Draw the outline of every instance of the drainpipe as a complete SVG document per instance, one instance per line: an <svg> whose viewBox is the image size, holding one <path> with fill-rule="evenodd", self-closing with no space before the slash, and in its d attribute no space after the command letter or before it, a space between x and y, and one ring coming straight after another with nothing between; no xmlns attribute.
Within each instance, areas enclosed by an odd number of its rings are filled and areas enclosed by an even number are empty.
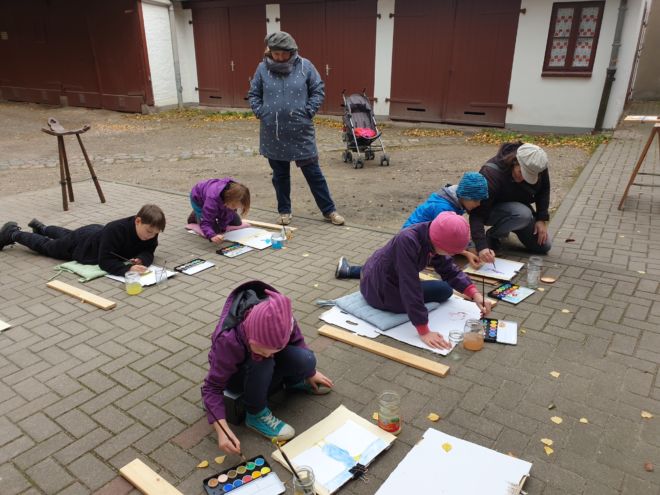
<svg viewBox="0 0 660 495"><path fill-rule="evenodd" d="M628 0L621 0L618 15L614 38L612 45L610 60L606 73L606 78L598 111L594 130L598 132L602 130L603 123L608 104L612 86L615 79L615 74L617 69L618 55L621 44L621 36L627 9Z"/></svg>
<svg viewBox="0 0 660 495"><path fill-rule="evenodd" d="M180 67L180 63L178 45L178 41L174 11L173 2L170 2L168 9L169 18L171 34L171 39L175 77L175 81L177 93L178 109L183 108L183 99Z"/></svg>

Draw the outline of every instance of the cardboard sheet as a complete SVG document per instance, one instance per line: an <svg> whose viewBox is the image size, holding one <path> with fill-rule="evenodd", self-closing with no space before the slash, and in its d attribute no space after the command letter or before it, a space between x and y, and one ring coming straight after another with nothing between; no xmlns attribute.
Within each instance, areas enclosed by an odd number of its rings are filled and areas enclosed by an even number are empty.
<svg viewBox="0 0 660 495"><path fill-rule="evenodd" d="M522 486L529 474L532 464L528 462L446 434L430 427L424 434L422 439L406 456L377 491L376 495L412 494L419 495L515 495L521 493Z"/></svg>
<svg viewBox="0 0 660 495"><path fill-rule="evenodd" d="M473 274L492 279L509 281L524 267L524 263L500 258L495 258L495 263L486 263L477 270L468 265L462 270L468 274Z"/></svg>

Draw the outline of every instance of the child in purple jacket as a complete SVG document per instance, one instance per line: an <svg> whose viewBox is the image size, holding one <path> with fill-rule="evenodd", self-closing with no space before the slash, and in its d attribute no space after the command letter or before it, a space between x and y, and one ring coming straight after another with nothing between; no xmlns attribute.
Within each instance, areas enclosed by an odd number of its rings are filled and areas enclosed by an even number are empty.
<svg viewBox="0 0 660 495"><path fill-rule="evenodd" d="M246 411L246 426L271 439L288 440L296 434L293 428L273 415L267 405L268 393L272 384L282 381L287 389L298 390L317 395L328 393L333 386L333 382L316 369L316 359L313 352L308 348L293 314L291 300L263 282L253 281L241 285L232 291L225 302L218 324L212 336L212 345L209 354L209 371L202 387L202 395L209 423L213 424L218 436L218 446L226 453L240 454L240 443L226 421L223 393L226 389L243 394Z"/></svg>
<svg viewBox="0 0 660 495"><path fill-rule="evenodd" d="M384 246L370 256L361 270L360 289L363 296L370 305L376 308L397 313L408 313L411 323L415 326L422 341L430 347L449 349L450 345L441 334L432 331L428 324L428 312L425 306L426 302L444 302L450 298L454 288L475 302L485 316L491 311L491 304L478 290L467 275L456 265L451 257L464 249L468 242L470 233L467 220L453 212L442 212L433 221L416 224L401 231ZM419 274L427 265L431 265L443 280L420 281Z"/></svg>
<svg viewBox="0 0 660 495"><path fill-rule="evenodd" d="M197 223L205 237L217 245L223 241L223 234L229 226L239 226L243 222L237 212L239 209L244 217L250 210L250 190L230 177L219 179L210 179L199 182L193 187L189 197L193 210L188 219L188 223Z"/></svg>

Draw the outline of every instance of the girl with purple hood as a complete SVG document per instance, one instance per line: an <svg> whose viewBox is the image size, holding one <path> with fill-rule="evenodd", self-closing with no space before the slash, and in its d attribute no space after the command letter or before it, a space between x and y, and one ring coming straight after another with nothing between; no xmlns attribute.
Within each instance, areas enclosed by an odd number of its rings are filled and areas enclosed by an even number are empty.
<svg viewBox="0 0 660 495"><path fill-rule="evenodd" d="M192 189L190 196L190 200L193 210L188 218L188 223L198 223L204 236L212 242L218 244L223 241L223 233L226 232L228 226L240 226L242 221L238 213L239 209L242 215L246 216L250 208L250 192L248 188L229 177L218 179L209 179L198 182Z"/></svg>
<svg viewBox="0 0 660 495"><path fill-rule="evenodd" d="M227 424L223 396L224 390L241 393L246 409L246 426L271 439L288 440L296 434L292 427L273 415L267 403L269 389L282 381L287 389L318 395L328 393L333 386L333 382L316 369L316 358L307 345L292 312L291 300L263 282L252 281L243 284L232 291L225 302L218 324L212 336L212 345L209 354L209 371L202 387L202 397L207 413L209 424L213 424L218 436L218 447L227 453L240 454L240 442Z"/></svg>

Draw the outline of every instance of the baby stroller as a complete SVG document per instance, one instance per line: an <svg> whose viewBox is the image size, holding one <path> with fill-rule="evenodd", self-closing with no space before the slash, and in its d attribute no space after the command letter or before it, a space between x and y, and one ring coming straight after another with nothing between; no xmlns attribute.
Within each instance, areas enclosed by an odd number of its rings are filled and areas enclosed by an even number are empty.
<svg viewBox="0 0 660 495"><path fill-rule="evenodd" d="M374 160L376 151L384 152L380 160L380 166L389 166L390 162L385 150L369 100L363 90L362 94L353 94L347 97L342 93L344 103L343 130L343 140L346 144L346 150L342 152L343 163L352 163L355 169L363 168L365 160ZM380 144L373 144L376 140ZM364 161L361 154L364 153Z"/></svg>

